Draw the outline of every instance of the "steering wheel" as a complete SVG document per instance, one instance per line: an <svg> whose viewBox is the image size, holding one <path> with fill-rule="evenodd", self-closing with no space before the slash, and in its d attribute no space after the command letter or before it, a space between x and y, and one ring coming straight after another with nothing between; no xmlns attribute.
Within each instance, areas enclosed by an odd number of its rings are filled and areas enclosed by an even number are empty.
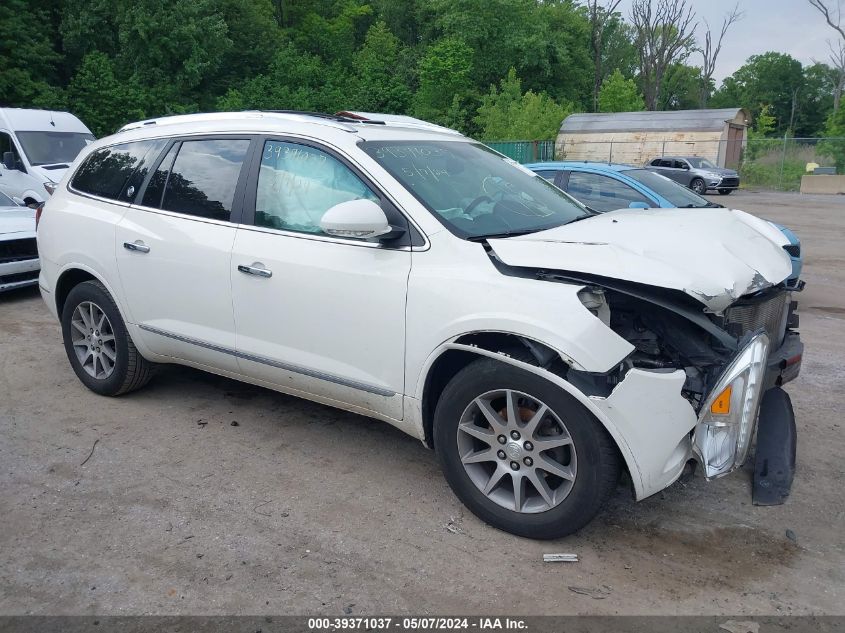
<svg viewBox="0 0 845 633"><path fill-rule="evenodd" d="M464 209L464 214L469 215L472 210L481 203L486 201L492 203L494 202L492 198L486 195L481 195L472 200L470 204Z"/></svg>

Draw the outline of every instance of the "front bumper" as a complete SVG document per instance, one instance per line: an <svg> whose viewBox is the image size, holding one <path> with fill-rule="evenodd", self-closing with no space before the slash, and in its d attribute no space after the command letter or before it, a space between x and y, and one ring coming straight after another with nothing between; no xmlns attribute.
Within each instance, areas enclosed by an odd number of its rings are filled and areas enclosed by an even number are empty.
<svg viewBox="0 0 845 633"><path fill-rule="evenodd" d="M0 264L0 292L36 284L38 280L40 265L38 258L14 261Z"/></svg>
<svg viewBox="0 0 845 633"><path fill-rule="evenodd" d="M723 189L732 190L739 189L740 185L739 177L728 177L726 178L708 178L706 179L708 189Z"/></svg>

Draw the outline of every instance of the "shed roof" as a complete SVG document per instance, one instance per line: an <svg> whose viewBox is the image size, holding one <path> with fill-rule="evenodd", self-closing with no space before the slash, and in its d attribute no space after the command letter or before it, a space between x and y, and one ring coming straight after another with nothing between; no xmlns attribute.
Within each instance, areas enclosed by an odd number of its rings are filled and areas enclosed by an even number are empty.
<svg viewBox="0 0 845 633"><path fill-rule="evenodd" d="M583 113L569 115L562 124L559 132L578 133L626 132L635 131L722 131L727 121L747 123L750 119L750 114L742 108L724 108L669 111L647 111L612 113Z"/></svg>

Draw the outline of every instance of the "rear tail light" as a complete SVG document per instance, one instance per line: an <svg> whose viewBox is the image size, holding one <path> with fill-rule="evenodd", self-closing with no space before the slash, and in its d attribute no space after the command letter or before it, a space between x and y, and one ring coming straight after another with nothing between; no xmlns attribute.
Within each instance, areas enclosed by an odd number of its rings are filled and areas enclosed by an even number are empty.
<svg viewBox="0 0 845 633"><path fill-rule="evenodd" d="M35 209L35 218L36 230L37 230L43 211L45 203L41 202Z"/></svg>

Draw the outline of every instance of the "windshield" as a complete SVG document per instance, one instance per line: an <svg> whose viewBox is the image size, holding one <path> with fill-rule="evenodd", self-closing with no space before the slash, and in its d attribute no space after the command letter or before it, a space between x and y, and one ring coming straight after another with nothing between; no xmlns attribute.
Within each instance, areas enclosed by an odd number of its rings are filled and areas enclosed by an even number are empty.
<svg viewBox="0 0 845 633"><path fill-rule="evenodd" d="M18 206L12 199L2 192L0 192L0 207L13 206Z"/></svg>
<svg viewBox="0 0 845 633"><path fill-rule="evenodd" d="M705 158L690 157L686 159L694 168L713 169L718 168L712 162Z"/></svg>
<svg viewBox="0 0 845 633"><path fill-rule="evenodd" d="M70 164L84 147L94 140L93 134L50 131L18 131L17 136L26 155L31 165L35 166L57 164Z"/></svg>
<svg viewBox="0 0 845 633"><path fill-rule="evenodd" d="M645 169L632 169L621 172L625 175L637 181L667 200L673 207L686 208L699 208L720 206L698 195L689 189L662 175Z"/></svg>
<svg viewBox="0 0 845 633"><path fill-rule="evenodd" d="M388 171L422 203L452 232L462 238L475 239L491 236L523 234L553 228L592 214L579 203L534 173L480 144L457 141L370 141L361 143L361 148Z"/></svg>

